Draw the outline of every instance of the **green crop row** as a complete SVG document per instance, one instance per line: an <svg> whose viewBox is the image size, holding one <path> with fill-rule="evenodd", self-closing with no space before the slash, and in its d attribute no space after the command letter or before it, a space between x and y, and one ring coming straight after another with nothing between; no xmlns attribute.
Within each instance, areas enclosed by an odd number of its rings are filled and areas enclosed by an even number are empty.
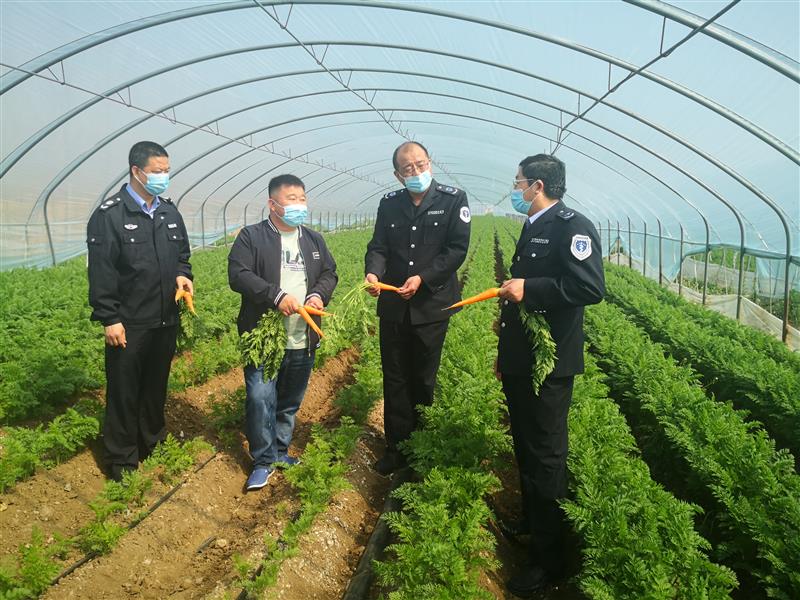
<svg viewBox="0 0 800 600"><path fill-rule="evenodd" d="M615 306L604 303L587 309L587 332L592 348L608 378L611 390L634 429L644 456L653 471L669 489L700 504L707 514L699 530L713 545L713 556L737 571L754 575L770 597L788 599L800 596L800 479L794 471L792 455L785 451L776 451L774 443L758 425L746 422L741 414L728 405L708 399L691 370L665 355L661 346L653 342Z"/></svg>
<svg viewBox="0 0 800 600"><path fill-rule="evenodd" d="M753 417L763 422L779 447L788 448L796 454L800 453L800 372L786 364L779 363L718 331L715 326L699 324L684 312L684 307L664 303L643 284L646 280L630 271L623 276L624 268L607 265L608 298L620 307L657 342L661 343L676 359L687 362L700 375L705 386L718 397L750 412Z"/></svg>

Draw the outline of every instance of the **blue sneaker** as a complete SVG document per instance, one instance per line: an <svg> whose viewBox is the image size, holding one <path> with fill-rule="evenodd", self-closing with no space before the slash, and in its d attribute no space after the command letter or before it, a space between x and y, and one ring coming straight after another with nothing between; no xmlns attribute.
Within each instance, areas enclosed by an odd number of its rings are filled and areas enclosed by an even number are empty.
<svg viewBox="0 0 800 600"><path fill-rule="evenodd" d="M246 489L249 491L257 490L263 488L267 483L274 470L271 466L266 467L258 467L254 468L247 480L246 485Z"/></svg>
<svg viewBox="0 0 800 600"><path fill-rule="evenodd" d="M289 456L288 453L279 456L276 460L275 466L281 468L291 467L300 464L301 460L297 458Z"/></svg>

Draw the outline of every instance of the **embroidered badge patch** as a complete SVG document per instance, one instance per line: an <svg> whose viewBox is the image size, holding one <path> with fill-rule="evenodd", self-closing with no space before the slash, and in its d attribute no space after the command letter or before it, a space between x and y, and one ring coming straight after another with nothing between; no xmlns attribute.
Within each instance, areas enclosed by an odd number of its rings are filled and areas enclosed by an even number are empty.
<svg viewBox="0 0 800 600"><path fill-rule="evenodd" d="M138 225L136 224L125 224L124 227L127 230L134 230L138 228Z"/></svg>
<svg viewBox="0 0 800 600"><path fill-rule="evenodd" d="M588 236L577 234L572 237L570 249L571 253L579 260L582 261L589 257L592 253L591 240Z"/></svg>
<svg viewBox="0 0 800 600"><path fill-rule="evenodd" d="M471 215L470 211L468 207L462 207L460 210L460 219L465 223L470 223L471 219Z"/></svg>

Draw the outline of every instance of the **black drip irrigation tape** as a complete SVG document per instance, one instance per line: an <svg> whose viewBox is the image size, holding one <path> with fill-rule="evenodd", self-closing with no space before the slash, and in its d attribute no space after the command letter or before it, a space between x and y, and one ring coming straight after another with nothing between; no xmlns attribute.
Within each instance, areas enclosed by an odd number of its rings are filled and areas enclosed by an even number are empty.
<svg viewBox="0 0 800 600"><path fill-rule="evenodd" d="M155 511L160 506L170 498L185 483L186 479L183 479L155 502L140 519L136 520L128 526L127 531L131 531L141 523ZM68 567L53 579L50 584L51 586L56 585L59 581L73 572L99 555L98 553L89 553ZM206 460L191 473L196 474L219 455L215 453Z"/></svg>
<svg viewBox="0 0 800 600"><path fill-rule="evenodd" d="M374 576L372 565L374 559L380 559L389 540L390 531L388 526L382 517L386 512L397 512L400 508L400 502L392 496L392 492L412 477L411 467L398 471L394 477L383 506L381 514L360 558L359 563L344 593L342 600L362 600L366 598L373 584Z"/></svg>

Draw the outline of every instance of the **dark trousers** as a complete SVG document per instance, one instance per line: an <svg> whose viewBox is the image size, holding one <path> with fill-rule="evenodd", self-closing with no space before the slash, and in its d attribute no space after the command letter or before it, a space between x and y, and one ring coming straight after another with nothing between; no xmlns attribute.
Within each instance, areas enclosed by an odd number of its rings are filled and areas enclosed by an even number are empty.
<svg viewBox="0 0 800 600"><path fill-rule="evenodd" d="M383 376L384 408L384 425L388 451L396 451L398 443L407 439L413 431L417 429L419 416L416 407L421 404L431 406L442 351L449 320L417 325L411 325L407 314L404 323L391 322L381 319L380 326L380 345Z"/></svg>
<svg viewBox="0 0 800 600"><path fill-rule="evenodd" d="M562 509L557 502L567 496L567 469L568 439L567 418L572 396L574 377L547 378L543 383L538 395L534 394L530 375L522 376L503 374L502 383L508 406L515 454L519 468L524 516L531 532L531 559L550 572L560 572L564 566L564 539L567 529Z"/></svg>
<svg viewBox="0 0 800 600"><path fill-rule="evenodd" d="M147 457L155 446L165 438L165 425L164 410L169 373L176 346L177 326L142 330L126 329L127 348L105 346L105 365L107 381L106 406L103 434L105 452L104 459L109 470L118 473L122 467L136 468L139 462Z"/></svg>

